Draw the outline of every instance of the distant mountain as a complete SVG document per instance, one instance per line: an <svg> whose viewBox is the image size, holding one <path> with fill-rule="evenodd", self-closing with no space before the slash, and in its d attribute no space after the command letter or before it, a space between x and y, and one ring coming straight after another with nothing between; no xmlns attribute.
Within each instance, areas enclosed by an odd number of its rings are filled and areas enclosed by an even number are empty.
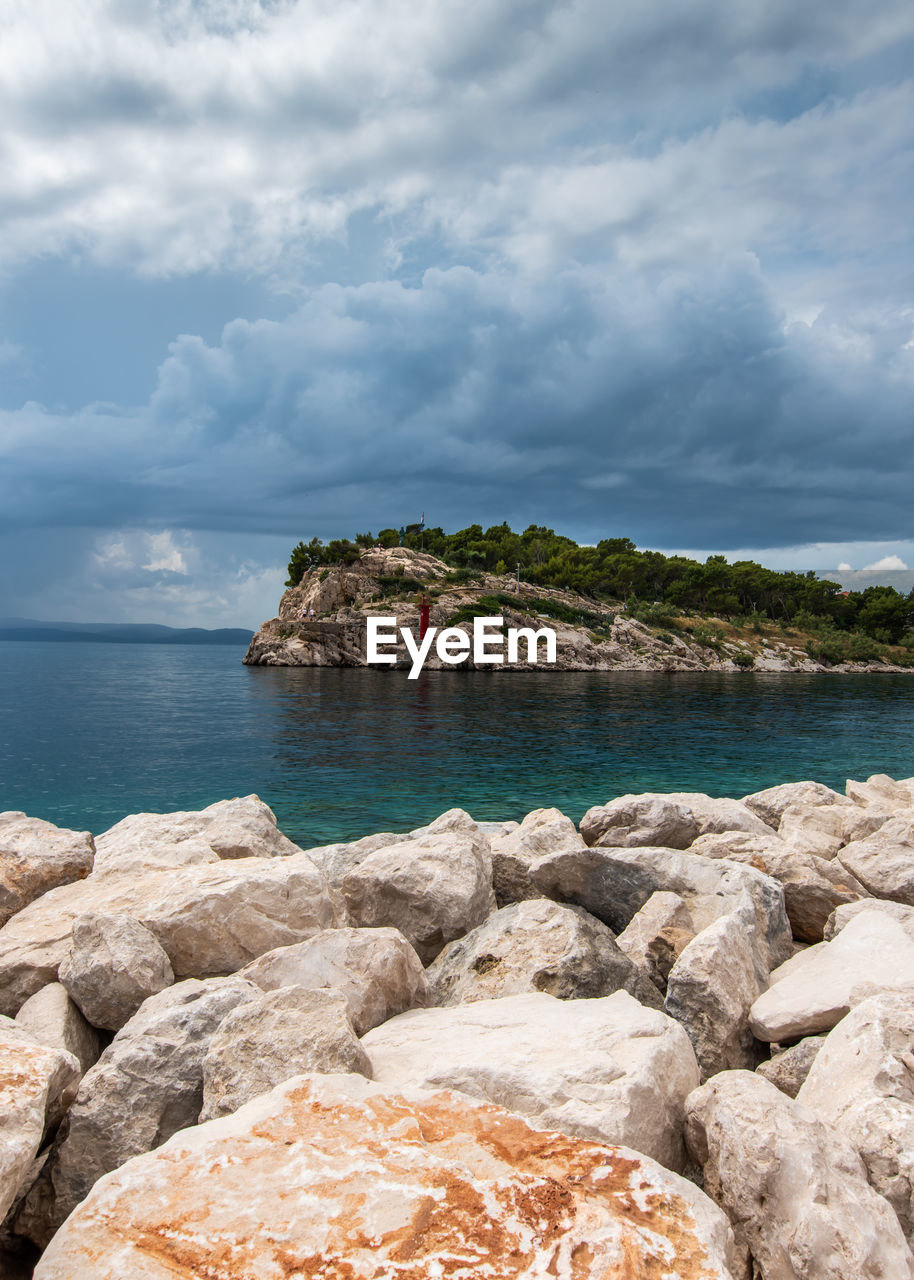
<svg viewBox="0 0 914 1280"><path fill-rule="evenodd" d="M236 628L205 629L201 628L176 628L155 624L123 624L55 622L16 618L0 619L0 640L111 643L119 644L224 645L247 646L254 633L248 629Z"/></svg>

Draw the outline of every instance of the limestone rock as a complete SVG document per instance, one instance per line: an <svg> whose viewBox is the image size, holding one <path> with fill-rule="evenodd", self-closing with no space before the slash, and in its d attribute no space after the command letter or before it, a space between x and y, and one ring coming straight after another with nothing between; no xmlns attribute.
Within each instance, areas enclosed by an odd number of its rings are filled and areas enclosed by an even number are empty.
<svg viewBox="0 0 914 1280"><path fill-rule="evenodd" d="M807 1077L819 1051L825 1042L825 1036L809 1036L767 1060L760 1063L756 1069L757 1073L774 1085L789 1097L796 1098L803 1083Z"/></svg>
<svg viewBox="0 0 914 1280"><path fill-rule="evenodd" d="M20 811L0 812L0 927L31 902L53 888L85 877L92 871L95 847L91 833L59 828L44 820L28 817Z"/></svg>
<svg viewBox="0 0 914 1280"><path fill-rule="evenodd" d="M102 1050L101 1040L98 1030L88 1022L60 983L51 983L24 1002L14 1021L41 1043L71 1054L78 1060L81 1075L95 1064Z"/></svg>
<svg viewBox="0 0 914 1280"><path fill-rule="evenodd" d="M594 998L623 988L646 1006L662 1008L660 993L641 970L619 948L610 929L580 908L566 907L541 898L502 908L471 933L450 943L427 970L434 1005L446 1006L538 991L563 999Z"/></svg>
<svg viewBox="0 0 914 1280"><path fill-rule="evenodd" d="M881 995L868 998L851 1011L825 1040L799 1093L799 1101L842 1132L854 1145L866 1165L870 1183L894 1208L910 1246L914 1240L914 996Z"/></svg>
<svg viewBox="0 0 914 1280"><path fill-rule="evenodd" d="M753 902L759 926L759 938L767 948L766 964L773 968L792 954L792 936L784 905L783 890L776 881L752 868L683 851L654 848L591 848L580 852L568 851L546 856L532 871L533 882L544 895L581 906L606 923L617 935L623 931L655 891L677 893L686 903L697 931L738 907L747 893Z"/></svg>
<svg viewBox="0 0 914 1280"><path fill-rule="evenodd" d="M278 830L272 810L256 794L217 802L199 811L182 811L164 814L144 813L128 815L97 839L94 874L214 862L222 859L287 857L302 851Z"/></svg>
<svg viewBox="0 0 914 1280"><path fill-rule="evenodd" d="M695 935L694 923L685 901L675 893L659 891L652 894L616 940L619 947L634 963L644 970L659 990L665 991L670 971L683 950Z"/></svg>
<svg viewBox="0 0 914 1280"><path fill-rule="evenodd" d="M834 858L840 849L847 841L847 822L844 816L847 812L860 813L861 818L864 814L854 806L820 805L808 805L796 803L787 807L782 816L778 832L779 838L792 848L825 859Z"/></svg>
<svg viewBox="0 0 914 1280"><path fill-rule="evenodd" d="M792 805L784 812L778 834L788 844L826 858L834 857L845 844L866 838L873 834L895 815L895 810L873 805L865 809L846 801L843 805L826 805L814 806L798 804Z"/></svg>
<svg viewBox="0 0 914 1280"><path fill-rule="evenodd" d="M311 990L293 986L266 992L230 1012L211 1039L203 1064L204 1102L200 1117L201 1123L234 1112L246 1102L294 1076L309 1072L336 1073L353 1071L371 1077L371 1064L349 1021L344 997L328 990Z"/></svg>
<svg viewBox="0 0 914 1280"><path fill-rule="evenodd" d="M896 810L914 807L914 789L909 780L897 782L885 774L872 776L864 783L853 780L846 780L846 794L854 803L863 807L880 806Z"/></svg>
<svg viewBox="0 0 914 1280"><path fill-rule="evenodd" d="M721 1072L691 1096L687 1103L686 1139L691 1155L704 1169L706 1191L727 1211L737 1236L748 1244L759 1276L772 1280L912 1280L914 1262L891 1206L868 1185L863 1164L850 1142L806 1108L757 1074L744 1071Z"/></svg>
<svg viewBox="0 0 914 1280"><path fill-rule="evenodd" d="M345 877L349 872L358 866L372 853L379 849L395 844L399 844L409 838L401 833L383 832L370 835L354 842L332 844L307 850L309 857L319 869L330 890L338 893Z"/></svg>
<svg viewBox="0 0 914 1280"><path fill-rule="evenodd" d="M557 850L582 847L583 841L572 821L556 808L535 810L527 814L521 824L490 839L493 871L493 883L498 906L541 896L530 880L530 869L543 857Z"/></svg>
<svg viewBox="0 0 914 1280"><path fill-rule="evenodd" d="M840 851L840 862L875 896L889 899L909 905L914 905L914 812L908 815L895 817L880 827L876 832L865 839L849 843Z"/></svg>
<svg viewBox="0 0 914 1280"><path fill-rule="evenodd" d="M914 907L877 898L866 898L856 902L839 905L831 914L824 930L824 939L828 941L836 937L851 920L862 912L876 910L890 916L903 926L911 939L914 940Z"/></svg>
<svg viewBox="0 0 914 1280"><path fill-rule="evenodd" d="M523 995L450 1007L410 1011L368 1032L362 1043L371 1060L374 1080L393 1087L452 1088L523 1114L541 1128L554 1128L572 1135L629 1145L676 1170L683 1166L681 1132L684 1098L698 1083L698 1067L687 1034L675 1021L658 1011L645 1008L624 991L600 999L563 1001L544 994Z"/></svg>
<svg viewBox="0 0 914 1280"><path fill-rule="evenodd" d="M351 922L362 927L391 926L400 929L426 965L434 959L446 943L480 925L495 908L489 841L476 831L458 830L421 837L378 849L346 875L340 887Z"/></svg>
<svg viewBox="0 0 914 1280"><path fill-rule="evenodd" d="M726 797L712 797L704 793L674 793L669 794L670 799L685 806L691 814L698 827L698 835L717 834L732 831L741 831L762 836L772 834L772 829L751 809L740 801Z"/></svg>
<svg viewBox="0 0 914 1280"><path fill-rule="evenodd" d="M54 889L24 909L0 930L0 1012L15 1013L24 1001L42 986L57 980L58 970L71 947L73 919L88 912L130 915L151 931L165 950L177 978L233 973L267 950L295 943L339 922L337 912L317 868L304 852L284 858L250 858L156 870L104 874Z"/></svg>
<svg viewBox="0 0 914 1280"><path fill-rule="evenodd" d="M72 946L59 971L60 981L88 1021L95 1027L117 1031L137 1012L145 999L173 984L174 974L167 955L153 934L129 915L87 913L74 919Z"/></svg>
<svg viewBox="0 0 914 1280"><path fill-rule="evenodd" d="M582 837L588 846L609 847L662 847L686 849L699 833L699 825L687 807L666 796L648 793L643 795L624 795L602 806L595 806L585 814L580 827Z"/></svg>
<svg viewBox="0 0 914 1280"><path fill-rule="evenodd" d="M914 943L901 924L880 911L864 911L851 920L833 941L812 948L771 974L769 989L756 1000L750 1012L750 1025L758 1039L780 1042L829 1030L854 1007L871 995L886 992L914 993Z"/></svg>
<svg viewBox="0 0 914 1280"><path fill-rule="evenodd" d="M776 832L786 808L799 803L806 806L837 805L850 807L852 803L847 797L818 782L806 780L794 783L780 784L743 797L742 802Z"/></svg>
<svg viewBox="0 0 914 1280"><path fill-rule="evenodd" d="M196 1123L203 1101L203 1062L210 1039L226 1015L239 1004L262 994L249 982L235 977L182 982L151 997L116 1036L93 1068L83 1077L76 1097L58 1133L47 1162L16 1220L16 1231L43 1247L73 1208L83 1200L97 1180L132 1157L155 1148L180 1129Z"/></svg>
<svg viewBox="0 0 914 1280"><path fill-rule="evenodd" d="M479 831L479 826L467 811L459 807L454 807L444 812L430 823L422 827L412 830L408 835L413 839L428 835L440 834L453 831Z"/></svg>
<svg viewBox="0 0 914 1280"><path fill-rule="evenodd" d="M325 931L302 943L268 952L241 970L239 976L249 979L265 991L291 986L337 991L345 999L352 1026L359 1036L387 1019L408 1009L427 1004L429 999L428 981L422 964L414 949L397 929L380 927L371 929L342 928Z"/></svg>
<svg viewBox="0 0 914 1280"><path fill-rule="evenodd" d="M0 1222L6 1216L28 1175L48 1124L55 1124L79 1075L78 1063L71 1054L40 1043L27 1031L8 1018L0 1017Z"/></svg>
<svg viewBox="0 0 914 1280"><path fill-rule="evenodd" d="M384 1090L357 1075L298 1077L248 1104L234 1115L179 1133L163 1147L107 1177L67 1222L38 1265L34 1280L162 1280L174 1276L334 1276L365 1280L383 1276L474 1278L588 1280L655 1275L736 1280L734 1236L724 1215L699 1189L640 1154L535 1130L517 1115L453 1094Z"/></svg>
<svg viewBox="0 0 914 1280"><path fill-rule="evenodd" d="M684 1026L692 1043L703 1079L730 1068L755 1068L762 1054L748 1023L749 1009L767 985L767 975L756 944L756 926L751 904L747 901L743 907L716 921L703 930L686 946L669 975L665 1006L668 1013Z"/></svg>
<svg viewBox="0 0 914 1280"><path fill-rule="evenodd" d="M869 898L868 890L839 862L825 859L789 846L777 838L765 842L754 836L736 834L701 837L689 851L711 856L724 857L753 867L776 880L783 886L785 907L794 937L802 941L817 942L822 940L825 925L831 912L841 904Z"/></svg>

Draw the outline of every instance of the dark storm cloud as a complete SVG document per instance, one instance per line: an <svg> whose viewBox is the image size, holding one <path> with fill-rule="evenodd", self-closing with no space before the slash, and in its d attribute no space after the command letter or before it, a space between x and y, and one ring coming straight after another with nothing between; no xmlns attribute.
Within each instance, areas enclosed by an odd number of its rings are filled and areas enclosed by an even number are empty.
<svg viewBox="0 0 914 1280"><path fill-rule="evenodd" d="M435 523L546 522L584 539L624 533L644 544L724 549L908 538L914 341L910 215L914 192L914 12L907 0L800 5L786 0L618 2L599 0L360 0L284 2L91 0L75 9L38 0L15 10L0 56L6 182L0 203L0 268L21 286L0 316L6 411L0 414L0 532L79 528L87 585L140 593L149 579L197 604L194 535L286 538L402 523L424 509ZM236 550L208 607L224 617L237 575L250 602L273 570ZM137 322L141 280L173 293L154 304L175 326ZM209 276L211 306L184 309L179 290ZM209 543L206 575L219 579ZM108 362L123 376L92 374Z"/></svg>
<svg viewBox="0 0 914 1280"><path fill-rule="evenodd" d="M648 288L643 280L575 271L532 283L461 269L428 272L419 290L390 283L343 289L328 285L285 322L233 322L216 348L190 336L175 341L149 406L129 419L85 411L65 440L58 423L34 409L21 438L31 443L21 461L10 455L3 477L6 520L96 524L103 509L115 524L131 519L187 527L279 532L306 524L313 530L403 520L417 505L445 524L476 519L550 520L582 536L601 537L610 529L655 542L732 547L765 540L791 544L814 540L902 537L909 507L911 368L896 368L893 352L849 351L824 323L786 328L753 264L740 264Z"/></svg>

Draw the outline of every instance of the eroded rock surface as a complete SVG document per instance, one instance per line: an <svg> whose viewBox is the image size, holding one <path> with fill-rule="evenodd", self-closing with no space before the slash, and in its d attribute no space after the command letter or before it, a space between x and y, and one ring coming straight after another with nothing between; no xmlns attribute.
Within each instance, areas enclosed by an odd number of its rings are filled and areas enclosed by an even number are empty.
<svg viewBox="0 0 914 1280"><path fill-rule="evenodd" d="M27 1031L8 1018L0 1017L0 1222L4 1218L26 1180L48 1124L56 1121L67 1094L79 1078L79 1064L71 1054L40 1043Z"/></svg>
<svg viewBox="0 0 914 1280"><path fill-rule="evenodd" d="M688 1098L686 1132L690 1155L703 1167L707 1192L725 1209L739 1239L748 1245L759 1275L770 1280L912 1280L914 1261L890 1204L869 1185L863 1163L849 1140L755 1073L734 1070L717 1075Z"/></svg>
<svg viewBox="0 0 914 1280"><path fill-rule="evenodd" d="M266 991L295 985L307 988L333 990L344 997L353 1028L358 1035L410 1008L423 1006L429 1002L429 987L425 971L415 950L396 928L380 927L371 929L343 928L326 930L305 942L267 952L240 971L239 976L247 978Z"/></svg>
<svg viewBox="0 0 914 1280"><path fill-rule="evenodd" d="M0 926L34 900L55 887L86 877L92 871L95 846L91 833L68 830L17 811L0 812Z"/></svg>
<svg viewBox="0 0 914 1280"><path fill-rule="evenodd" d="M694 1048L703 1079L730 1068L754 1068L762 1053L749 1025L749 1010L767 985L767 971L757 943L755 915L748 899L742 907L709 925L686 946L669 975L665 1006L668 1013L685 1027Z"/></svg>
<svg viewBox="0 0 914 1280"><path fill-rule="evenodd" d="M809 1036L759 1064L756 1069L757 1073L774 1085L789 1097L796 1098L825 1040L824 1036Z"/></svg>
<svg viewBox="0 0 914 1280"><path fill-rule="evenodd" d="M618 945L633 962L646 972L658 989L665 992L670 971L681 953L695 935L694 923L685 901L676 893L659 891L654 893L617 938Z"/></svg>
<svg viewBox="0 0 914 1280"><path fill-rule="evenodd" d="M864 911L851 920L834 940L809 949L771 974L769 989L757 998L750 1012L750 1025L758 1039L779 1042L830 1030L851 1009L873 994L897 992L914 995L914 943L900 923L880 911Z"/></svg>
<svg viewBox="0 0 914 1280"><path fill-rule="evenodd" d="M34 1280L164 1280L180 1275L222 1278L300 1276L373 1280L382 1275L417 1280L446 1275L454 1280L510 1280L548 1275L560 1280L607 1280L611 1277L675 1276L690 1280L736 1280L734 1238L724 1215L696 1187L632 1151L537 1131L516 1115L453 1094L383 1089L355 1076L309 1076L296 1078L230 1116L179 1134L161 1149L132 1162L103 1182L67 1222L37 1267Z"/></svg>
<svg viewBox="0 0 914 1280"><path fill-rule="evenodd" d="M610 929L581 908L567 907L542 898L502 908L469 934L449 944L428 969L433 1004L444 1006L539 991L563 999L594 998L625 989L643 1004L661 1009L661 995L643 971L620 949Z"/></svg>
<svg viewBox="0 0 914 1280"><path fill-rule="evenodd" d="M835 908L826 924L824 932L824 940L829 941L838 935L852 919L864 911L875 910L890 916L902 925L910 937L914 941L914 907L873 897L851 903L842 904Z"/></svg>
<svg viewBox="0 0 914 1280"><path fill-rule="evenodd" d="M353 1071L371 1077L371 1064L352 1028L343 996L326 990L310 990L300 987L287 987L261 994L231 1011L211 1038L203 1065L204 1095L201 1122L232 1113L246 1102L290 1078L307 1072L334 1073Z"/></svg>
<svg viewBox="0 0 914 1280"><path fill-rule="evenodd" d="M871 997L857 1006L827 1036L798 1095L798 1100L842 1132L853 1144L865 1163L871 1185L889 1201L896 1213L910 1245L914 1242L914 994L910 996L884 995Z"/></svg>
<svg viewBox="0 0 914 1280"><path fill-rule="evenodd" d="M838 906L870 897L868 891L842 864L790 846L775 836L770 839L739 833L700 837L690 851L713 857L721 857L751 866L778 881L783 886L786 911L794 937L802 941L821 942L828 917Z"/></svg>
<svg viewBox="0 0 914 1280"><path fill-rule="evenodd" d="M72 942L72 923L77 916L91 912L129 915L151 931L165 950L177 978L214 976L234 972L264 952L303 940L339 922L337 911L319 872L306 853L298 853L285 858L247 858L166 869L104 874L52 890L18 913L0 932L0 1012L15 1014L24 1001L47 983L55 981Z"/></svg>
<svg viewBox="0 0 914 1280"><path fill-rule="evenodd" d="M617 935L623 931L655 891L673 892L685 901L697 932L739 906L747 894L757 914L759 943L766 948L766 964L773 968L792 955L792 936L784 904L783 889L776 881L751 867L700 856L690 851L654 848L593 848L579 852L565 851L545 857L532 871L533 882L545 896L579 905L605 922Z"/></svg>
<svg viewBox="0 0 914 1280"><path fill-rule="evenodd" d="M458 829L389 845L370 854L344 877L340 888L352 923L361 927L390 926L398 929L410 942L426 965L431 962L448 942L479 926L496 907L492 883L492 867L488 840L475 830Z"/></svg>
<svg viewBox="0 0 914 1280"><path fill-rule="evenodd" d="M840 862L875 896L914 906L914 811L904 816L898 816L885 823L873 834L864 839L849 843L840 852Z"/></svg>
<svg viewBox="0 0 914 1280"><path fill-rule="evenodd" d="M544 994L523 995L444 1008L410 1011L376 1028L363 1038L375 1081L394 1087L454 1088L526 1115L539 1126L602 1141L620 1142L652 1156L669 1168L681 1169L683 1158L681 1132L684 1098L700 1079L694 1053L683 1027L659 1011L645 1008L622 991L601 999L563 1001Z"/></svg>
<svg viewBox="0 0 914 1280"><path fill-rule="evenodd" d="M527 814L519 825L493 836L491 840L491 851L494 887L498 907L541 896L530 879L530 871L542 857L563 849L582 848L583 840L572 821L556 808L535 810Z"/></svg>
<svg viewBox="0 0 914 1280"><path fill-rule="evenodd" d="M94 1067L83 1077L76 1097L60 1129L47 1162L17 1218L15 1230L43 1247L75 1206L86 1196L98 1178L135 1156L156 1147L180 1129L196 1123L203 1103L203 1062L210 1039L226 1015L239 1004L263 994L253 984L236 977L204 981L186 980L152 997L115 1037Z"/></svg>
<svg viewBox="0 0 914 1280"><path fill-rule="evenodd" d="M82 1075L96 1062L102 1050L101 1038L97 1029L89 1024L79 1009L70 998L64 986L59 983L53 983L43 988L24 1003L14 1020L40 1042L72 1054L78 1061Z"/></svg>
<svg viewBox="0 0 914 1280"><path fill-rule="evenodd" d="M790 805L801 804L808 806L830 806L837 805L850 807L853 802L846 796L818 782L806 780L797 782L780 784L743 797L742 802L770 827L777 832L784 813Z"/></svg>
<svg viewBox="0 0 914 1280"><path fill-rule="evenodd" d="M99 837L96 843L95 874L213 862L221 859L286 857L302 851L278 830L272 810L256 794L217 802L199 811L180 811L164 814L144 813L129 815Z"/></svg>
<svg viewBox="0 0 914 1280"><path fill-rule="evenodd" d="M88 1021L95 1027L117 1031L128 1021L147 998L173 984L174 974L167 955L153 934L131 916L88 913L73 920L72 946L59 970L60 982Z"/></svg>

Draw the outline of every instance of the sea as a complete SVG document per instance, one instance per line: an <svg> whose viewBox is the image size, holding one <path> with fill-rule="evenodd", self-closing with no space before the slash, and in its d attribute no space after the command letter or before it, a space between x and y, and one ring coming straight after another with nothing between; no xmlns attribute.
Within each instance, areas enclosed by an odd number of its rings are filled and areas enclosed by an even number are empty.
<svg viewBox="0 0 914 1280"><path fill-rule="evenodd" d="M567 673L426 672L414 681L392 670L244 667L242 649L224 646L18 642L0 642L0 810L21 810L63 826L100 833L131 812L197 809L221 799L255 792L274 809L281 829L304 848L377 832L410 830L459 805L480 820L518 819L534 808L556 806L577 822L588 808L625 793L674 790L738 796L788 780L816 779L842 791L847 777L914 776L914 675Z"/></svg>

